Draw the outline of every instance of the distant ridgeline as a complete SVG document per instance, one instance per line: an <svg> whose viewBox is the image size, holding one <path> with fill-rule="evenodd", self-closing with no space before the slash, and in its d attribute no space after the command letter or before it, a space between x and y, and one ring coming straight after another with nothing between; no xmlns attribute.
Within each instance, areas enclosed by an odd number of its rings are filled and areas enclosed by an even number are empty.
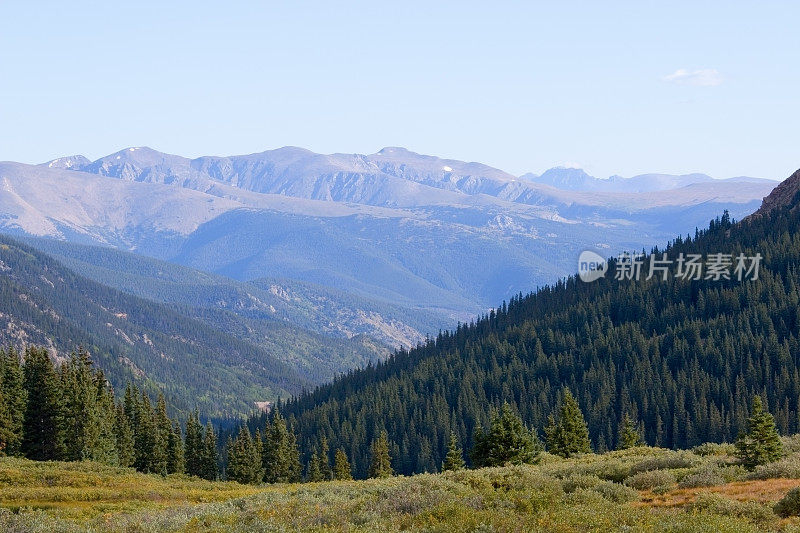
<svg viewBox="0 0 800 533"><path fill-rule="evenodd" d="M645 270L653 255L703 254L763 255L758 281L676 279L675 264L666 279L615 280L613 260L605 278L587 284L573 277L526 296L518 297L474 323L461 326L414 350L398 352L387 361L358 370L278 407L297 430L302 453L308 458L323 436L333 448L343 448L353 460L358 476L364 475L370 456L370 445L385 429L389 440L394 469L402 474L437 470L445 457L452 431L465 446L472 447L476 428L487 427L490 410L509 401L528 426L541 431L563 395L563 386L573 390L586 419L593 448L599 450L617 447L618 430L625 412L643 423L646 443L682 449L708 441L733 441L746 426L752 396L763 395L783 434L800 431L800 353L798 321L800 310L800 213L797 206L800 177L800 172L779 186L782 202L769 197L757 214L735 225L726 214L692 237L678 238L664 250L655 249L644 260Z"/></svg>

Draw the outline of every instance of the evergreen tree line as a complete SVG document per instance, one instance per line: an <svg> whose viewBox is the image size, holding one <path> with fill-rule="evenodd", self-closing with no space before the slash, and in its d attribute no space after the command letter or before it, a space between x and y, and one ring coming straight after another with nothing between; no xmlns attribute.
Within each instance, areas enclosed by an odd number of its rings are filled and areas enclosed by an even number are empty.
<svg viewBox="0 0 800 533"><path fill-rule="evenodd" d="M248 424L243 424L236 436L229 436L226 445L226 475L227 479L244 483L282 483L306 481L313 482L332 480L344 480L353 479L349 460L343 449L337 449L332 458L330 449L326 439L322 437L303 468L300 452L295 431L291 424L276 409L264 417L264 422L252 432ZM393 474L388 465L388 450L380 449L373 462L377 464L373 477L382 477ZM384 446L388 442L384 436Z"/></svg>
<svg viewBox="0 0 800 533"><path fill-rule="evenodd" d="M102 371L94 366L88 352L80 349L58 365L54 364L45 348L27 347L22 357L15 349L0 350L0 454L26 457L33 460L96 461L111 465L134 467L141 472L162 474L185 473L212 480L218 478L218 457L216 433L210 423L205 428L200 424L197 410L190 415L186 424L185 438L179 423L168 416L165 398L161 393L154 406L146 393L129 384L121 401L116 401L113 390Z"/></svg>
<svg viewBox="0 0 800 533"><path fill-rule="evenodd" d="M689 448L704 442L734 442L747 427L752 408L750 399L759 396L774 417L778 430L786 435L800 430L800 210L783 209L736 224L726 215L712 222L708 229L676 240L663 250L657 248L644 258L645 269L652 257L725 253L763 256L758 281L679 279L674 264L667 279L616 280L611 274L590 284L571 277L526 296L520 295L473 323L461 325L414 349L398 351L387 360L341 376L334 381L277 406L296 430L302 457L309 458L324 437L333 449L342 448L350 459L355 477L367 477L373 443L384 431L388 434L393 470L403 474L440 470L453 436L467 449L474 448L478 428L490 426L492 413L508 403L529 428L550 429L549 417L562 403L565 387L571 390L584 415L594 451L618 448L622 436L618 430L629 419L647 444L673 448ZM610 261L609 272L616 272L616 261Z"/></svg>

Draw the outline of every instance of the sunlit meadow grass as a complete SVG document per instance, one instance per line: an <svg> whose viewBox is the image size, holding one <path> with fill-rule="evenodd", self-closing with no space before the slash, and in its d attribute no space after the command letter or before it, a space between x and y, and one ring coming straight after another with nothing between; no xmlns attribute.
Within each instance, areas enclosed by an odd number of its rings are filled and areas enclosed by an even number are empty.
<svg viewBox="0 0 800 533"><path fill-rule="evenodd" d="M182 476L160 477L89 463L39 463L13 458L0 458L0 530L5 531L423 531L535 531L576 532L583 531L719 532L800 531L798 518L783 519L773 512L773 505L794 487L800 485L800 480L753 480L726 453L700 454L648 448L563 459L544 454L537 465L473 470L379 480L281 485L244 486L233 483L203 481ZM725 482L715 487L687 488L680 481L702 478L710 470L715 474L707 479Z"/></svg>

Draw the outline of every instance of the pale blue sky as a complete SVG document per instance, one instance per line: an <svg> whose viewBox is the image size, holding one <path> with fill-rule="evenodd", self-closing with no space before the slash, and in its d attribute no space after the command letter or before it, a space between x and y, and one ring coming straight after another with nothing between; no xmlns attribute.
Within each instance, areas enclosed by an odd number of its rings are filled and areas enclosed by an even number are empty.
<svg viewBox="0 0 800 533"><path fill-rule="evenodd" d="M286 145L303 146L315 151L372 153L385 146L403 146L419 152L486 163L517 174L561 164L579 164L595 175L704 171L719 177L742 175L784 178L800 166L800 49L797 26L800 7L790 2L391 2L130 2L41 2L0 0L0 160L37 162L79 152L93 159L124 147L144 145L187 156L249 153Z"/></svg>

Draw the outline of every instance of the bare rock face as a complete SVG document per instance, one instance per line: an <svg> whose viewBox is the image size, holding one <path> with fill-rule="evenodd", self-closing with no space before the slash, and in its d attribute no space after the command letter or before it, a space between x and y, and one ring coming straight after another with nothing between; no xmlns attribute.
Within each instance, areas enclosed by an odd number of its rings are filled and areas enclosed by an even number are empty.
<svg viewBox="0 0 800 533"><path fill-rule="evenodd" d="M787 179L781 183L764 199L760 208L746 219L754 218L766 215L773 211L782 207L787 206L791 209L796 209L800 204L798 196L800 192L800 170L797 170Z"/></svg>

